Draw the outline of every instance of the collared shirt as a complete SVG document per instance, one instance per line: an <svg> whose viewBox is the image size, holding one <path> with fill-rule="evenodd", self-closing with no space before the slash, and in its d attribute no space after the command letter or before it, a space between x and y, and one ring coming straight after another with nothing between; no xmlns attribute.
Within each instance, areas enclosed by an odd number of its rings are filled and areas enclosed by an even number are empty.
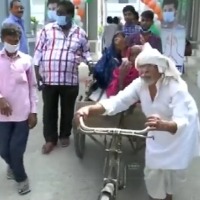
<svg viewBox="0 0 200 200"><path fill-rule="evenodd" d="M19 50L24 53L27 54L28 54L28 46L26 34L24 26L24 20L16 17L17 16L15 16L11 14L10 15L7 19L5 19L2 24L2 25L7 23L11 23L16 25L20 28L22 35L21 34L20 44L20 48Z"/></svg>
<svg viewBox="0 0 200 200"><path fill-rule="evenodd" d="M150 28L150 31L155 35L159 37L160 37L161 33L161 31L159 27L158 27L154 22Z"/></svg>
<svg viewBox="0 0 200 200"><path fill-rule="evenodd" d="M161 38L157 36L152 33L150 33L148 37L146 42L148 42L152 47L153 48L157 49L158 51L162 53L162 45ZM139 33L136 33L131 35L127 38L128 44L129 46L136 45L142 45L141 40L141 35L143 34Z"/></svg>
<svg viewBox="0 0 200 200"><path fill-rule="evenodd" d="M139 33L141 29L142 28L138 25L133 24L129 25L130 24L125 24L122 29L126 36L129 36L136 33Z"/></svg>
<svg viewBox="0 0 200 200"><path fill-rule="evenodd" d="M34 57L34 64L40 67L40 71L43 78L44 84L51 85L78 85L78 67L81 62L90 61L92 60L90 55L88 39L84 30L74 24L69 31L67 37L64 33L60 27L55 23L50 23L45 26L37 40Z"/></svg>
<svg viewBox="0 0 200 200"><path fill-rule="evenodd" d="M187 168L191 160L196 156L200 156L200 128L199 123L198 110L195 102L191 95L189 94L186 83L181 79L179 82L171 78L167 82L161 79L156 83L157 93L153 101L151 99L148 86L139 78L134 81L122 91L115 96L109 99L98 102L106 109L106 113L110 115L114 115L129 108L129 107L140 100L142 109L146 117L157 114L163 120L174 121L177 125L177 132L173 134L163 131L151 131L147 134L150 136L154 136L154 139L146 139L146 154L145 156L146 166L152 169L164 169L175 170Z"/></svg>
<svg viewBox="0 0 200 200"><path fill-rule="evenodd" d="M14 122L23 121L27 120L29 114L37 112L36 108L38 99L37 96L37 87L35 75L34 68L32 64L32 59L29 55L19 52L15 57L11 58L7 56L6 52L3 49L0 53L0 98L5 98L11 107L12 111L12 115L8 117L0 114L0 121L10 121Z"/></svg>

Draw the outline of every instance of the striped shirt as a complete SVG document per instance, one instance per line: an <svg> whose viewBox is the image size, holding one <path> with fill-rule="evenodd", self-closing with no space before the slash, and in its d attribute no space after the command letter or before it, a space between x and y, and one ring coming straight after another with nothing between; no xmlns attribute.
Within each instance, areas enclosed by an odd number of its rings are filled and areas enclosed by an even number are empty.
<svg viewBox="0 0 200 200"><path fill-rule="evenodd" d="M81 62L91 61L92 60L90 55L88 39L84 30L77 26L73 25L69 32L67 36L56 23L50 23L45 26L41 32L39 37L37 40L34 57L34 64L40 67L40 72L43 79L43 83L47 85L78 85L78 67Z"/></svg>

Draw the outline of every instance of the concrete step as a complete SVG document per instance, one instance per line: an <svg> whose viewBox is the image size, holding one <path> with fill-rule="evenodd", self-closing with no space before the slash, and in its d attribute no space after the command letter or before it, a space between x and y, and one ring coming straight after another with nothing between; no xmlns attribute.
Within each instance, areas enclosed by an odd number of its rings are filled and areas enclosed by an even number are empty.
<svg viewBox="0 0 200 200"><path fill-rule="evenodd" d="M198 73L200 70L200 51L199 49L195 49L197 50L193 51L193 55L192 56L186 57L185 64L185 74L187 75L188 79L190 79L196 86L200 85L199 83L198 85Z"/></svg>
<svg viewBox="0 0 200 200"><path fill-rule="evenodd" d="M193 82L196 86L198 82L198 80L197 82L198 78L198 69L194 67L186 67L185 70L185 74L191 82Z"/></svg>
<svg viewBox="0 0 200 200"><path fill-rule="evenodd" d="M187 62L185 62L185 74L191 82L193 82L196 86L200 88L200 57L190 56L192 57L188 57Z"/></svg>
<svg viewBox="0 0 200 200"><path fill-rule="evenodd" d="M193 52L193 56L195 56L199 57L200 55L200 49L194 49Z"/></svg>
<svg viewBox="0 0 200 200"><path fill-rule="evenodd" d="M199 56L194 56L196 55L186 57L185 62L187 64L190 66L195 66L200 64L200 53Z"/></svg>

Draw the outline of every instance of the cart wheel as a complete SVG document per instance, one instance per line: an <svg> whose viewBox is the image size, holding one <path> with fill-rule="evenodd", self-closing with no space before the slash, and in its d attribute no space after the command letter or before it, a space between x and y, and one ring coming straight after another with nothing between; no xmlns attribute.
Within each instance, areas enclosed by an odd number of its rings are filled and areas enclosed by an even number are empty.
<svg viewBox="0 0 200 200"><path fill-rule="evenodd" d="M74 131L73 129L74 137L74 143L76 154L81 160L84 156L85 150L85 134L80 133L76 128Z"/></svg>

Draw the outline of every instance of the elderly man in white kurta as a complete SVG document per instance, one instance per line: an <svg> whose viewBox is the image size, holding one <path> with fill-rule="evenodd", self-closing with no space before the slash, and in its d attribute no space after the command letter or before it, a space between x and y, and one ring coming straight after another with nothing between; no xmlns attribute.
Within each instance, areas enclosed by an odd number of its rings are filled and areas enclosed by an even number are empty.
<svg viewBox="0 0 200 200"><path fill-rule="evenodd" d="M174 62L168 58L160 54L156 49L152 49L148 43L144 45L144 50L137 56L135 65L139 71L140 77L132 82L132 83L117 95L109 99L103 100L94 105L84 107L77 111L75 116L77 120L81 115L85 117L92 115L103 114L114 115L129 108L132 105L140 100L142 109L147 119L146 126L150 126L152 130L147 134L154 136L155 140L149 139L146 142L145 165L144 175L146 186L150 199L171 200L174 192L173 184L178 184L185 179L185 171L193 158L200 155L200 141L199 134L200 130L199 123L198 110L195 101L188 91L187 85L181 77L179 72L175 66Z"/></svg>

